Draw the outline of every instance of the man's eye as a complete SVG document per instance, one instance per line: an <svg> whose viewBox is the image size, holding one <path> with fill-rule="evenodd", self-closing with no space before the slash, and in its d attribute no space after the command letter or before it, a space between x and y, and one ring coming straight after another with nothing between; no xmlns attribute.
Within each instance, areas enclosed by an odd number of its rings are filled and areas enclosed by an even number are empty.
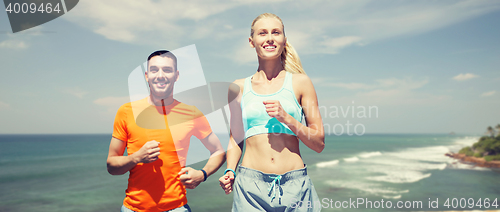
<svg viewBox="0 0 500 212"><path fill-rule="evenodd" d="M150 72L157 72L159 70L157 69L150 69Z"/></svg>
<svg viewBox="0 0 500 212"><path fill-rule="evenodd" d="M259 35L265 35L267 33L263 32L260 32Z"/></svg>

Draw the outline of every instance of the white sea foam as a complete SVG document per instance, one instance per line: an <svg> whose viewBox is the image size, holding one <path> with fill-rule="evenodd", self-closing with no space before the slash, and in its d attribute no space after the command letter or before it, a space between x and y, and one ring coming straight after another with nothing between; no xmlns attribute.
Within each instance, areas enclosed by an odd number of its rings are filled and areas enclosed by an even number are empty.
<svg viewBox="0 0 500 212"><path fill-rule="evenodd" d="M359 158L355 157L350 157L352 158L344 158L344 161L347 162L354 162L359 161Z"/></svg>
<svg viewBox="0 0 500 212"><path fill-rule="evenodd" d="M445 146L430 146L432 147L410 148L406 149L398 152L388 153L387 154L398 158L414 160L432 162L445 162L449 161L449 158L444 155L444 154L449 152L449 148Z"/></svg>
<svg viewBox="0 0 500 212"><path fill-rule="evenodd" d="M490 170L488 169L465 164L457 163L455 159L445 156L452 148L462 147L466 145L470 145L477 141L478 137L463 137L457 139L449 145L432 146L411 148L407 148L396 151L382 153L378 151L370 152L359 152L353 156L340 159L347 163L341 163L337 160L318 163L318 167L323 167L331 164L338 165L339 171L350 173L353 177L343 181L328 181L326 182L336 187L356 190L385 198L398 199L402 197L409 190L398 190L406 184L418 182L431 177L433 172L448 168L453 169Z"/></svg>
<svg viewBox="0 0 500 212"><path fill-rule="evenodd" d="M472 164L465 164L458 161L454 161L454 162L447 164L447 168L454 169L463 169L468 170L485 171L491 171L491 169L482 167L476 166Z"/></svg>
<svg viewBox="0 0 500 212"><path fill-rule="evenodd" d="M331 160L333 161L320 162L316 164L316 166L321 168L326 167L330 167L338 165L339 161L340 160Z"/></svg>
<svg viewBox="0 0 500 212"><path fill-rule="evenodd" d="M370 152L364 153L359 154L359 157L364 158L369 158L374 156L378 156L382 155L382 153L378 151L374 152Z"/></svg>
<svg viewBox="0 0 500 212"><path fill-rule="evenodd" d="M392 199L400 199L401 197L401 195L392 196L382 195L383 198Z"/></svg>
<svg viewBox="0 0 500 212"><path fill-rule="evenodd" d="M420 171L437 170L441 170L446 169L447 163L433 163L423 162L412 160L389 158L380 158L368 160L362 162L367 164L367 169L374 172L378 172L378 170L388 170L386 169L393 170L391 169L400 170L411 170Z"/></svg>
<svg viewBox="0 0 500 212"><path fill-rule="evenodd" d="M455 139L454 144L449 146L448 149L449 147L450 152L457 152L461 149L466 146L471 146L476 142L478 141L480 137L463 137Z"/></svg>
<svg viewBox="0 0 500 212"><path fill-rule="evenodd" d="M387 172L387 175L381 176L376 176L366 177L366 179L376 181L386 182L393 183L411 183L419 181L425 178L427 178L431 176L430 172L426 174L419 172L415 171L411 171L399 172L395 171L397 172Z"/></svg>
<svg viewBox="0 0 500 212"><path fill-rule="evenodd" d="M335 181L329 180L324 182L327 182L325 183L336 187L341 187L343 188L360 190L367 193L375 195L383 195L395 197L399 196L402 194L407 193L410 191L408 190L396 190L386 187L381 187L379 184L375 183L369 183L361 181L351 182L353 181Z"/></svg>
<svg viewBox="0 0 500 212"><path fill-rule="evenodd" d="M463 145L465 146L469 146L478 141L480 137L473 137L475 136L469 137L468 136L466 137L457 138L454 143L457 144Z"/></svg>

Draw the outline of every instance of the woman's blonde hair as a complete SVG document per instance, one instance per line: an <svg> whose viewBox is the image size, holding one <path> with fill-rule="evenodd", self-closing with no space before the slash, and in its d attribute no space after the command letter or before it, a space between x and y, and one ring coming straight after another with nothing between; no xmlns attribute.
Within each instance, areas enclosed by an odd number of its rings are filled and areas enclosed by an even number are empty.
<svg viewBox="0 0 500 212"><path fill-rule="evenodd" d="M286 72L287 71L293 73L298 73L305 74L305 72L301 64L300 58L299 57L297 53L291 44L287 41L285 45L284 49L281 55L281 61ZM251 26L251 31L250 36L253 37L254 31L253 27L257 21L263 18L274 18L278 19L281 23L283 28L283 34L284 32L284 26L283 22L277 15L270 13L263 13L254 19Z"/></svg>

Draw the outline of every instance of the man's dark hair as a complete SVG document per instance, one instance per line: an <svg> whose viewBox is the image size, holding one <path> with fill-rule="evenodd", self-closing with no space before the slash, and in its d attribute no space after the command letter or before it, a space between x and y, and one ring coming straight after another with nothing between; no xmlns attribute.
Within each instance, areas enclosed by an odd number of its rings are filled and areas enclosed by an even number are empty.
<svg viewBox="0 0 500 212"><path fill-rule="evenodd" d="M165 57L171 58L174 62L174 67L176 71L177 69L177 59L175 55L171 52L167 50L159 50L152 53L148 56L147 63L147 72L149 69L149 63L150 59L156 56Z"/></svg>

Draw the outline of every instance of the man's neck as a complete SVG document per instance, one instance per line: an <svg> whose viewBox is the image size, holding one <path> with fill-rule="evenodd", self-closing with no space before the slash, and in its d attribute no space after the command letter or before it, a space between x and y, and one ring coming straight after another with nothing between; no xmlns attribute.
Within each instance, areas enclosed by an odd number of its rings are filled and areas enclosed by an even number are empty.
<svg viewBox="0 0 500 212"><path fill-rule="evenodd" d="M174 101L173 96L171 95L165 98L159 98L152 95L151 94L148 98L149 105L150 104L157 106L167 106L173 103Z"/></svg>

